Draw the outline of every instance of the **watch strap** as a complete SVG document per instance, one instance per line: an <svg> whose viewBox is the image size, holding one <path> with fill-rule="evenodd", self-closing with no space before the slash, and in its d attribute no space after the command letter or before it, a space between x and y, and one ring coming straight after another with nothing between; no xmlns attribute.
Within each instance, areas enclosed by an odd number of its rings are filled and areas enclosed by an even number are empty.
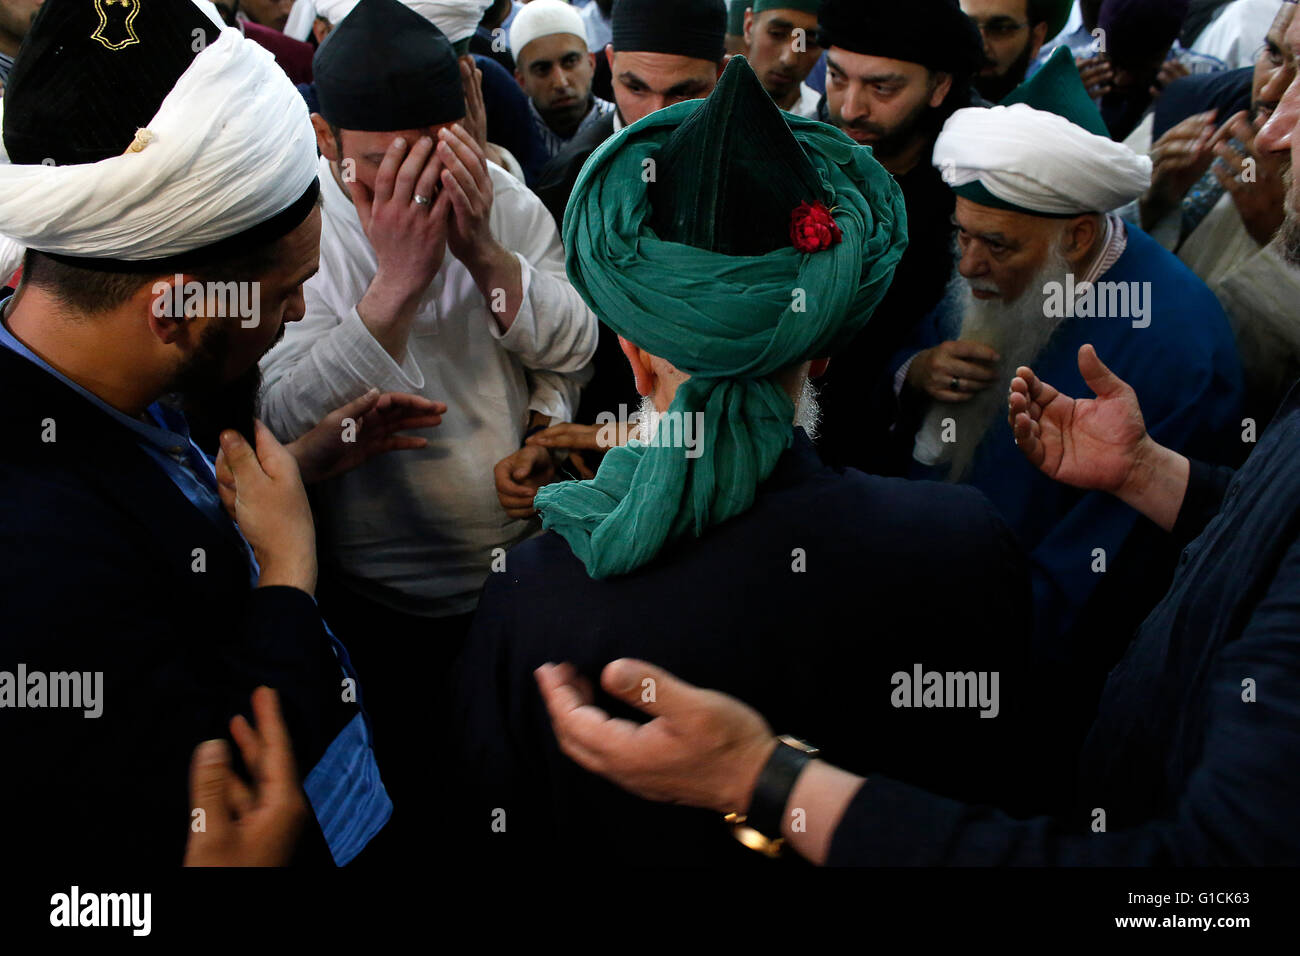
<svg viewBox="0 0 1300 956"><path fill-rule="evenodd" d="M781 838L781 826L786 805L799 775L814 756L810 753L795 747L780 739L777 745L758 778L751 798L749 811L746 815L745 824L772 840Z"/></svg>

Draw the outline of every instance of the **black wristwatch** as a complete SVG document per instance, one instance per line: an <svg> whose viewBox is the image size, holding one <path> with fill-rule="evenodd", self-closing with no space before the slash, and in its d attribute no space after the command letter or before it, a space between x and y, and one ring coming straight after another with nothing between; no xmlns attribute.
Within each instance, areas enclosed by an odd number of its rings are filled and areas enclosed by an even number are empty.
<svg viewBox="0 0 1300 956"><path fill-rule="evenodd" d="M782 844L781 827L786 807L797 780L807 764L819 754L819 749L793 736L780 736L776 747L759 775L750 802L749 812L744 815L728 814L727 819L735 828L735 837L747 846L772 856L778 855Z"/></svg>

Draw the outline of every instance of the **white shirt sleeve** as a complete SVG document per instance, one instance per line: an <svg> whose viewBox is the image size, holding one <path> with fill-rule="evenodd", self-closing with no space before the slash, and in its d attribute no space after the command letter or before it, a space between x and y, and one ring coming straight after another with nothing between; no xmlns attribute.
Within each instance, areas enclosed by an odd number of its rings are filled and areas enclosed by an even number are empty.
<svg viewBox="0 0 1300 956"><path fill-rule="evenodd" d="M534 194L491 164L496 192L493 211L493 234L519 259L522 275L523 299L511 328L503 334L494 324L492 331L500 346L516 355L521 365L528 369L573 373L587 369L594 355L599 335L596 319L566 277L562 244L550 214Z"/></svg>
<svg viewBox="0 0 1300 956"><path fill-rule="evenodd" d="M383 391L418 392L424 385L424 376L409 351L400 366L375 339L353 307L342 316L320 294L324 277L319 274L305 285L306 318L286 326L284 339L261 362L263 378L261 414L268 427L282 441L292 441L316 425L326 415L374 387Z"/></svg>

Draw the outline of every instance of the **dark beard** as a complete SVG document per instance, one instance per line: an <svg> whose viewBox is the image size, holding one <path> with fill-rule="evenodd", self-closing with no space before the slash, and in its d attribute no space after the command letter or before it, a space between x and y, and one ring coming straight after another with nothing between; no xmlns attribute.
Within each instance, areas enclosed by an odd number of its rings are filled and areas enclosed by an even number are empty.
<svg viewBox="0 0 1300 956"><path fill-rule="evenodd" d="M889 159L902 153L911 143L926 116L932 111L928 103L923 101L893 132L887 134L879 124L871 123L845 124L840 117L832 117L834 123L842 129L855 128L865 132L880 134L880 138L870 145L877 159Z"/></svg>
<svg viewBox="0 0 1300 956"><path fill-rule="evenodd" d="M1025 79L1025 75L1030 61L1030 44L1027 38L1023 51L1002 75L982 76L976 75L971 78L971 83L982 97L993 104L997 104Z"/></svg>
<svg viewBox="0 0 1300 956"><path fill-rule="evenodd" d="M215 455L218 445L218 436L224 429L235 429L255 448L254 420L257 414L261 383L260 367L256 362L231 381L223 381L223 375L231 348L232 331L230 325L214 325L206 331L194 355L175 377L169 390L176 393L188 422L193 440L204 452Z"/></svg>

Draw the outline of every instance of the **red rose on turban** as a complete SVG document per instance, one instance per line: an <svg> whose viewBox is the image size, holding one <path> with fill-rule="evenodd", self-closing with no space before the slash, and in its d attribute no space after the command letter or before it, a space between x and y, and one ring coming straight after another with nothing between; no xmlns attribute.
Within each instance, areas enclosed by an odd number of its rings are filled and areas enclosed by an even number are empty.
<svg viewBox="0 0 1300 956"><path fill-rule="evenodd" d="M799 252L809 253L823 251L842 241L842 232L835 222L830 210L819 200L813 203L803 202L791 213L790 235L792 243Z"/></svg>

